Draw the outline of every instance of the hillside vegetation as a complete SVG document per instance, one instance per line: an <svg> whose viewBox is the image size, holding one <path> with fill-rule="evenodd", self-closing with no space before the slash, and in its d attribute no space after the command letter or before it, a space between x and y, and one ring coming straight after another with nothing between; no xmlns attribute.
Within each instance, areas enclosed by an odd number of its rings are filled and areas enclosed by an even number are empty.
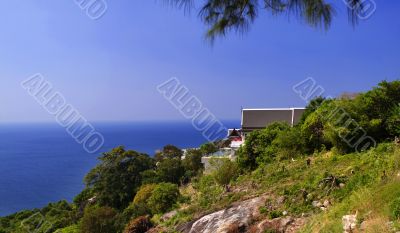
<svg viewBox="0 0 400 233"><path fill-rule="evenodd" d="M281 122L274 123L262 130L252 132L237 153L237 160L216 159L210 163L215 167L209 172L204 174L200 156L214 152L219 143L208 143L199 149L189 150L184 159L182 151L169 144L153 157L119 147L101 155L99 164L85 177L86 188L70 204L64 201L53 203L42 209L21 212L0 219L0 232L16 232L109 233L122 232L126 233L155 232L178 232L203 216L259 196L266 200L258 207L259 216L244 226L232 224L226 232L257 232L255 227L261 222L290 216L298 221L296 227L286 232L343 232L342 218L346 215L354 216L356 220L353 232L395 232L400 230L400 146L396 137L400 135L400 81L384 82L370 91L358 94L341 96L335 99L316 98L310 101L300 123L293 127ZM272 227L263 232L277 232Z"/></svg>

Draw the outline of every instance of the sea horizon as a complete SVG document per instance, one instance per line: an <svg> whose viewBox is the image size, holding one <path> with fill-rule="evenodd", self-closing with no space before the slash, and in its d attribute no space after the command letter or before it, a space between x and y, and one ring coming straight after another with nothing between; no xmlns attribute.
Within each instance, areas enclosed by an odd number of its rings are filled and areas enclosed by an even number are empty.
<svg viewBox="0 0 400 233"><path fill-rule="evenodd" d="M145 121L115 122L93 121L93 126L105 137L105 142L98 153L90 154L65 131L65 129L53 122L20 122L8 123L0 122L0 156L1 160L0 167L0 187L7 187L0 190L0 216L6 216L25 209L41 208L49 203L64 200L70 201L84 188L83 177L98 163L97 158L104 152L121 145L129 150L133 150L153 156L157 150L168 144L172 144L182 148L189 148L196 147L207 141L192 125L190 121ZM240 121L224 120L223 124L227 127L240 127Z"/></svg>

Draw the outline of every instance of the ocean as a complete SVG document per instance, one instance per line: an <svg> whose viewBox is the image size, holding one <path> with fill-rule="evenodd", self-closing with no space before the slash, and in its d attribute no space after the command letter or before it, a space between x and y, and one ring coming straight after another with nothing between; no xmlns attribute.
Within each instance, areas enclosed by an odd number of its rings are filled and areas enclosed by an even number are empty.
<svg viewBox="0 0 400 233"><path fill-rule="evenodd" d="M189 148L198 146L206 141L201 132L197 131L189 122L137 122L135 123L94 123L94 128L104 136L105 142L99 153L95 154L89 154L62 127L56 124L48 123L22 124L0 124L0 216L5 216L24 209L40 208L51 202L62 200L72 201L73 197L79 193L84 187L83 178L96 164L101 152L105 152L117 146L122 145L126 148L146 153L153 156L156 150L160 149L167 144L172 144L182 148ZM235 121L222 121L227 128L238 128L240 124Z"/></svg>

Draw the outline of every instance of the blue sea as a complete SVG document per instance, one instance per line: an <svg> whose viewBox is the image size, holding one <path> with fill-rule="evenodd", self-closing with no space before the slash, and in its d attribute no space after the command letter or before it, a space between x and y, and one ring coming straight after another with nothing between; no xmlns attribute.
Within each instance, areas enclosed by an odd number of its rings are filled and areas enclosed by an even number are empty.
<svg viewBox="0 0 400 233"><path fill-rule="evenodd" d="M124 145L126 149L131 149L153 155L155 151L167 144L172 144L182 148L196 147L207 141L200 132L194 129L190 122L139 122L135 123L98 123L93 124L98 132L104 136L105 142L99 153L95 154L89 154L60 125L48 123L24 124L0 124L0 216L5 216L24 209L40 208L51 202L62 200L70 201L84 188L83 179L86 173L96 165L97 159L102 153L120 145ZM240 122L224 121L225 126L231 128L238 127Z"/></svg>

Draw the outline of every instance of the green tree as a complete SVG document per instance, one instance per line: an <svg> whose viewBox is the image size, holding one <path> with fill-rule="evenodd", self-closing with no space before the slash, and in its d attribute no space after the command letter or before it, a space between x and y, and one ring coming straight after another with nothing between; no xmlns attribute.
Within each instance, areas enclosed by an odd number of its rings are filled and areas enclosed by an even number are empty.
<svg viewBox="0 0 400 233"><path fill-rule="evenodd" d="M137 193L136 194L133 203L135 204L146 203L148 199L149 199L152 194L154 190L157 186L156 184L148 184L141 186L141 187Z"/></svg>
<svg viewBox="0 0 400 233"><path fill-rule="evenodd" d="M305 150L305 142L304 138L301 133L301 131L298 127L294 127L288 130L282 131L277 135L277 136L272 143L273 148L276 150L276 157L277 157L282 160L297 157L304 154Z"/></svg>
<svg viewBox="0 0 400 233"><path fill-rule="evenodd" d="M147 203L153 214L164 213L170 210L176 203L180 195L178 187L176 184L168 183L161 183L157 185L157 187L153 190L152 194L148 200Z"/></svg>
<svg viewBox="0 0 400 233"><path fill-rule="evenodd" d="M183 156L183 151L177 147L169 144L163 147L162 151L156 153L155 158L158 162L164 159L180 158L179 159Z"/></svg>
<svg viewBox="0 0 400 233"><path fill-rule="evenodd" d="M109 207L90 207L85 209L85 212L80 225L80 233L116 233L116 228L114 223L117 212L113 209Z"/></svg>
<svg viewBox="0 0 400 233"><path fill-rule="evenodd" d="M157 173L154 169L151 169L144 171L140 174L142 179L142 184L152 184L159 183L160 181L159 177L158 177Z"/></svg>
<svg viewBox="0 0 400 233"><path fill-rule="evenodd" d="M320 96L318 96L311 100L306 107L304 112L301 117L301 119L299 123L300 124L304 123L305 119L312 113L316 111L326 99L324 97Z"/></svg>
<svg viewBox="0 0 400 233"><path fill-rule="evenodd" d="M185 170L185 175L190 178L199 174L204 170L204 166L201 160L202 156L202 152L200 150L194 149L189 149L186 153L185 158L182 162Z"/></svg>
<svg viewBox="0 0 400 233"><path fill-rule="evenodd" d="M270 147L273 141L281 131L285 131L290 129L290 127L287 123L283 122L275 122L270 125L265 129L261 130L257 130L250 133L246 138L245 144L239 149L237 161L240 168L247 170L254 170L258 165L258 163L270 161L274 156Z"/></svg>
<svg viewBox="0 0 400 233"><path fill-rule="evenodd" d="M118 147L106 153L100 158L101 163L89 172L85 178L86 185L93 190L100 205L114 207L112 208L123 210L132 200L137 190L141 185L141 172L154 167L154 160L147 155L130 150L126 151L123 147Z"/></svg>
<svg viewBox="0 0 400 233"><path fill-rule="evenodd" d="M203 155L209 155L218 151L218 147L213 143L211 142L207 142L209 143L206 143L200 146L200 150Z"/></svg>
<svg viewBox="0 0 400 233"><path fill-rule="evenodd" d="M284 0L266 0L262 1L254 0L208 0L204 1L197 1L201 3L199 15L202 20L208 27L206 35L211 40L218 36L224 36L230 31L243 32L247 30L257 17L262 9L274 15L289 15L298 17L301 21L305 21L309 26L328 29L331 24L332 20L335 15L335 10L332 4L333 1L309 0L292 1ZM350 0L345 2L348 4L349 18L354 26L358 21L358 15L362 15L366 13L365 1L359 0ZM183 7L187 10L195 9L195 1L191 0L165 0L175 6Z"/></svg>
<svg viewBox="0 0 400 233"><path fill-rule="evenodd" d="M229 189L229 183L239 175L239 171L238 167L236 163L227 158L213 158L210 160L210 164L212 168L212 175L216 182L218 184L225 188L227 192Z"/></svg>
<svg viewBox="0 0 400 233"><path fill-rule="evenodd" d="M368 134L377 140L391 138L398 136L398 127L395 126L399 124L399 115L400 111L399 107L400 99L400 80L390 82L386 81L380 82L377 87L359 96L355 101L357 103L358 115L365 115L361 122L362 126L370 133Z"/></svg>
<svg viewBox="0 0 400 233"><path fill-rule="evenodd" d="M179 184L185 172L182 162L180 158L167 158L157 163L156 173L159 181L172 183Z"/></svg>
<svg viewBox="0 0 400 233"><path fill-rule="evenodd" d="M201 176L197 181L193 183L193 187L200 193L199 198L199 202L200 206L201 206L208 209L213 204L219 201L221 196L222 195L224 191L222 187L220 185L216 184L216 182L212 174L207 174L202 176Z"/></svg>

